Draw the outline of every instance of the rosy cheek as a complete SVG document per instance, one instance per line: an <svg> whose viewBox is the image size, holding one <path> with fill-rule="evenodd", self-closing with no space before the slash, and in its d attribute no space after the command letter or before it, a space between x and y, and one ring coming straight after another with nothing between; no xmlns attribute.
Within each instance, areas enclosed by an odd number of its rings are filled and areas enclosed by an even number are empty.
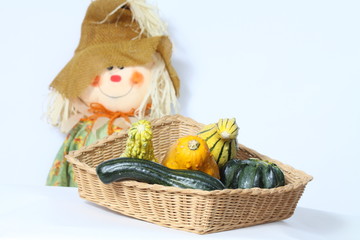
<svg viewBox="0 0 360 240"><path fill-rule="evenodd" d="M99 76L96 76L92 83L90 84L94 87L98 87L99 86L100 78Z"/></svg>
<svg viewBox="0 0 360 240"><path fill-rule="evenodd" d="M135 71L132 75L130 80L132 80L130 81L134 84L142 84L144 80L144 78L143 74L142 74L139 72Z"/></svg>

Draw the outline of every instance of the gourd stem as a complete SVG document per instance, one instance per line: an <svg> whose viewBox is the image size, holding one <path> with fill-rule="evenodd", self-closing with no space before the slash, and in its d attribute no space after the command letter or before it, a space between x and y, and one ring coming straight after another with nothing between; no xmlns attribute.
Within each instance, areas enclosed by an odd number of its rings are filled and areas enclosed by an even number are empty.
<svg viewBox="0 0 360 240"><path fill-rule="evenodd" d="M199 148L200 144L197 140L191 140L188 142L188 146L190 150L197 150Z"/></svg>
<svg viewBox="0 0 360 240"><path fill-rule="evenodd" d="M226 140L231 139L230 137L231 135L226 131L222 131L220 134L222 139Z"/></svg>

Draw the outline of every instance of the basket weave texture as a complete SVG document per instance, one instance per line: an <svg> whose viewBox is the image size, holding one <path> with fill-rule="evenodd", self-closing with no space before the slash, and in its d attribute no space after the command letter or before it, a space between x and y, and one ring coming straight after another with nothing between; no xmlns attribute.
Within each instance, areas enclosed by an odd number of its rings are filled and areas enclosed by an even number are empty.
<svg viewBox="0 0 360 240"><path fill-rule="evenodd" d="M78 189L80 197L125 215L167 227L202 234L224 231L249 226L286 219L292 216L307 183L313 178L303 172L261 154L242 145L238 145L237 158L244 159L251 157L256 157L276 163L284 172L286 180L286 186L270 189L261 189L257 188L247 189L229 189L210 191L187 189L130 181L115 182L110 184L103 184L97 176L95 169L97 165L106 160L119 157L125 148L127 137L126 133L116 133L92 145L73 152L66 156L68 161L73 164L73 168L78 185ZM197 133L204 125L180 115L173 115L157 119L152 121L154 152L157 159L163 159L170 145L183 136Z"/></svg>

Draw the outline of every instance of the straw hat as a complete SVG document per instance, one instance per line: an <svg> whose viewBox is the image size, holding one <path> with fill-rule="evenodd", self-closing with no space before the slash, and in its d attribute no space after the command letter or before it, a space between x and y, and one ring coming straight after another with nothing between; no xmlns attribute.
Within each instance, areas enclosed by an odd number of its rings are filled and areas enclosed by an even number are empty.
<svg viewBox="0 0 360 240"><path fill-rule="evenodd" d="M172 52L172 45L164 29L164 24L160 22L149 9L142 10L144 7L144 0L95 0L90 4L83 22L82 27L80 42L75 52L73 57L52 82L50 86L68 99L78 97L85 88L90 85L94 78L109 66L134 66L143 65L152 61L153 54L158 52L163 59L177 95L179 95L179 87L180 83L177 74L171 64L170 60ZM148 26L152 24L153 30L150 31ZM133 16L136 9L136 14L141 16ZM148 13L149 19L146 18Z"/></svg>

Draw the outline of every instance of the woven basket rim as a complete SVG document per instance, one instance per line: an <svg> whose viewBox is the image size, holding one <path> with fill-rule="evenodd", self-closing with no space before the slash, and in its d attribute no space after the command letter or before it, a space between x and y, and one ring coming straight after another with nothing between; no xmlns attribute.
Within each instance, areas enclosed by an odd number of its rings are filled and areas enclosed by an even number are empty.
<svg viewBox="0 0 360 240"><path fill-rule="evenodd" d="M300 170L294 168L288 165L259 153L256 151L241 144L239 144L240 149L253 154L254 153L262 159L273 162L286 171L296 173L297 177L297 181L293 183L289 183L284 186L268 189L259 188L241 189L229 189L208 191L197 189L186 189L175 187L144 183L131 180L111 183L111 184L135 187L141 189L147 189L157 191L163 191L177 193L199 195L205 196L212 195L234 194L255 195L282 194L280 193L289 192L303 187L314 178L313 177ZM78 166L91 174L96 175L96 169L80 161L76 158L87 152L92 151L97 148L101 147L109 141L126 136L127 132L117 132L98 141L91 145L82 147L78 150L70 152L69 154L65 156L68 162ZM185 122L192 125L205 125L200 123L199 123L192 119L178 114L174 115L171 115L152 120L150 124L154 127L163 125L172 122Z"/></svg>
<svg viewBox="0 0 360 240"><path fill-rule="evenodd" d="M127 133L127 132L122 131L120 132L116 132L111 135L110 135L98 140L94 143L88 146L84 146L77 150L69 152L69 156L77 157L78 156L86 152L91 151L109 141L129 135ZM185 122L185 121L190 125L205 125L194 120L190 118L183 116L179 114L175 114L173 115L168 115L161 118L157 118L150 121L152 127L155 127L167 124L167 123L176 122Z"/></svg>

